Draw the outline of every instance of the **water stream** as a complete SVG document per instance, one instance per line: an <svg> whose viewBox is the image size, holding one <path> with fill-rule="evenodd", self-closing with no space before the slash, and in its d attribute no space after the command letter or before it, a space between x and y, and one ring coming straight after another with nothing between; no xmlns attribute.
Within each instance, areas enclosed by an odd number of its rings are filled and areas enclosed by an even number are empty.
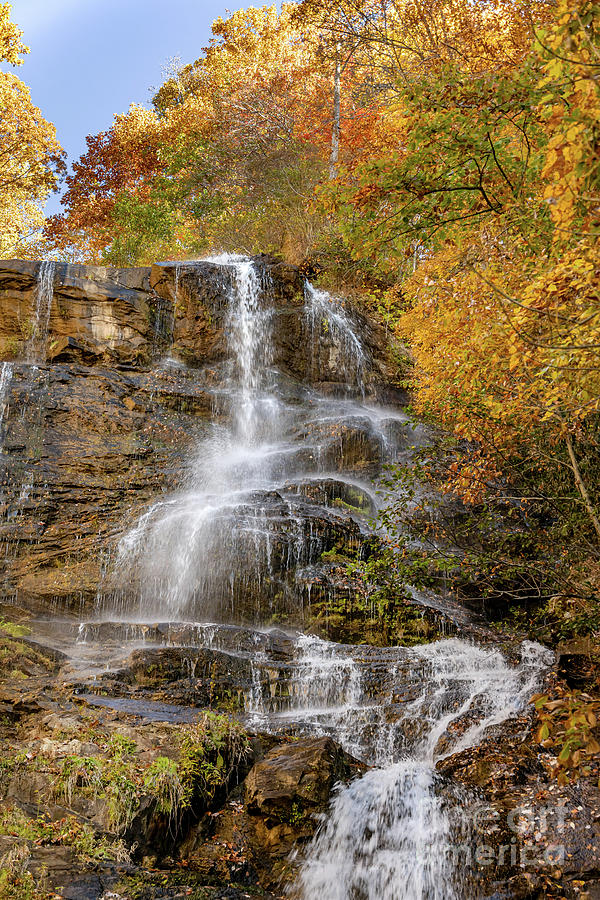
<svg viewBox="0 0 600 900"><path fill-rule="evenodd" d="M46 358L46 350L52 302L54 294L54 283L57 264L53 261L41 261L37 278L36 301L32 330L28 346L27 357L29 362L44 362Z"/></svg>
<svg viewBox="0 0 600 900"><path fill-rule="evenodd" d="M340 741L376 767L337 792L327 818L304 857L298 880L290 893L304 899L320 896L338 900L353 898L371 900L450 900L477 896L468 843L478 837L470 832L469 811L470 798L465 793L442 786L435 772L435 761L476 744L486 729L522 711L552 655L539 645L524 642L520 666L511 668L498 651L480 648L455 638L407 651L424 665L420 692L412 702L408 701L397 717L382 717L376 730L378 740L357 749L355 737L349 742L346 735L360 733L361 706L348 710L346 730L341 732Z"/></svg>
<svg viewBox="0 0 600 900"><path fill-rule="evenodd" d="M3 362L0 371L0 451L3 443L3 425L9 402L11 385L12 381L14 365L9 362Z"/></svg>
<svg viewBox="0 0 600 900"><path fill-rule="evenodd" d="M328 815L303 858L292 896L307 900L446 900L473 895L466 886L470 873L451 852L468 830L463 797L441 786L434 765L442 756L476 744L486 729L518 713L525 705L550 657L540 646L524 643L520 665L511 665L499 651L453 638L418 648L347 646L267 625L288 612L300 620L310 600L323 552L334 548L339 537L358 548L371 528L364 515L375 511L378 501L372 481L383 464L407 453L406 414L378 407L367 394L368 357L351 317L337 300L307 284L305 314L312 345L305 349L319 367L321 336L326 334L347 383L341 397L293 382L273 366L273 287L256 261L226 255L210 260L220 268L227 304L226 329L229 352L227 375L215 398L223 412L198 447L188 479L179 492L156 501L124 535L99 600L97 621L82 624L71 639L82 651L103 647L103 665L117 663L132 647L153 645L216 648L243 662L249 672L244 716L248 725L277 733L331 736L373 769L336 792ZM40 334L48 316L46 287L39 294ZM40 284L51 284L49 269ZM177 291L182 276L176 266Z"/></svg>

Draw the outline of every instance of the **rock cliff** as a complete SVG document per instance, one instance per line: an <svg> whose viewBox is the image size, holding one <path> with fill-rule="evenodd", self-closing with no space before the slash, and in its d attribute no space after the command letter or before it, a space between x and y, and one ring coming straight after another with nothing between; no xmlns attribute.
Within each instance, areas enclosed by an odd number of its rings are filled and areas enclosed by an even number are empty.
<svg viewBox="0 0 600 900"><path fill-rule="evenodd" d="M0 531L3 594L32 609L75 608L94 602L100 590L106 562L119 536L150 502L182 482L191 450L212 421L226 420L231 412L221 390L226 376L226 311L231 281L230 270L216 262L155 265L151 268L120 269L57 263L51 270L51 291L40 299L42 263L12 260L0 262L0 358L4 360L0 404L2 423ZM323 331L315 344L311 333L316 324L306 316L304 280L298 270L267 257L259 259L263 278L268 282L273 308L273 363L289 380L290 390L301 394L304 384L318 384L332 394L345 391L345 375L331 335ZM369 354L366 383L372 395L390 390L383 332L356 309L349 312L360 324ZM364 431L348 429L340 436L346 455L354 447L357 467L368 467L376 451ZM39 324L46 314L45 331Z"/></svg>

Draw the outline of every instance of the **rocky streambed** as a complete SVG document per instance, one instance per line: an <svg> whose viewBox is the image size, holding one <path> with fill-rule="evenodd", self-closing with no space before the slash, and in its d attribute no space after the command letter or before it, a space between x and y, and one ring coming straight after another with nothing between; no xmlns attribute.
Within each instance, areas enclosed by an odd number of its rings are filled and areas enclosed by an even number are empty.
<svg viewBox="0 0 600 900"><path fill-rule="evenodd" d="M1 888L10 897L122 898L288 896L337 900L599 896L598 789L591 779L559 788L551 777L552 755L535 742L530 696L557 681L553 654L538 645L504 636L447 600L406 594L411 613L394 624L397 641L417 645L386 647L376 612L360 601L348 565L376 553L380 536L374 524L383 467L427 446L429 434L408 415L388 357L386 335L365 314L311 286L296 269L268 258L219 257L194 263L125 270L13 261L0 263L0 392L2 489L0 515L3 596L0 622Z"/></svg>

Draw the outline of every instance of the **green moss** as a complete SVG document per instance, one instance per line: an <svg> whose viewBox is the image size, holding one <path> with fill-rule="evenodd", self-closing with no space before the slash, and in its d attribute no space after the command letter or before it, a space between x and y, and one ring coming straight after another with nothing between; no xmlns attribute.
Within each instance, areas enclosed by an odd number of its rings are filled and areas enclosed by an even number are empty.
<svg viewBox="0 0 600 900"><path fill-rule="evenodd" d="M297 828L303 823L306 817L306 814L302 804L293 801L289 814L281 816L281 821Z"/></svg>
<svg viewBox="0 0 600 900"><path fill-rule="evenodd" d="M0 870L0 897L4 900L48 900L48 892L43 889L38 887L31 873L19 870L12 871L13 866L9 867L5 864ZM15 852L22 848L16 847Z"/></svg>
<svg viewBox="0 0 600 900"><path fill-rule="evenodd" d="M31 630L29 627L13 622L11 622L0 616L0 632L2 632L13 638L23 637L31 634Z"/></svg>
<svg viewBox="0 0 600 900"><path fill-rule="evenodd" d="M28 676L32 665L47 671L52 668L52 663L48 658L31 646L17 639L5 636L0 631L0 668L5 677L17 678ZM0 681L4 677L0 674Z"/></svg>
<svg viewBox="0 0 600 900"><path fill-rule="evenodd" d="M4 338L0 346L0 353L3 358L19 358L22 354L24 346L24 341L14 336Z"/></svg>
<svg viewBox="0 0 600 900"><path fill-rule="evenodd" d="M107 757L86 757L75 755L68 756L63 761L54 790L70 806L75 793L81 793L105 799L107 814L106 826L117 833L124 831L134 818L142 793L143 782L139 765L133 757L136 747L135 743L121 734L113 734L107 744Z"/></svg>
<svg viewBox="0 0 600 900"><path fill-rule="evenodd" d="M323 562L327 562L345 565L356 560L358 552L356 548L351 547L339 541L334 547L321 553L321 559Z"/></svg>
<svg viewBox="0 0 600 900"><path fill-rule="evenodd" d="M365 515L365 506L354 505L345 501L338 497L332 501L332 506L338 508L345 509L355 513L356 514Z"/></svg>
<svg viewBox="0 0 600 900"><path fill-rule="evenodd" d="M215 887L208 888L199 882L202 876L197 876L188 870L161 872L147 871L125 876L112 889L115 894L125 897L129 900L159 900L167 895L166 891L173 892L173 896L185 896L186 900L211 900L215 894ZM260 887L244 884L240 885L233 882L227 886L233 890L238 889L243 896L262 897L268 896Z"/></svg>

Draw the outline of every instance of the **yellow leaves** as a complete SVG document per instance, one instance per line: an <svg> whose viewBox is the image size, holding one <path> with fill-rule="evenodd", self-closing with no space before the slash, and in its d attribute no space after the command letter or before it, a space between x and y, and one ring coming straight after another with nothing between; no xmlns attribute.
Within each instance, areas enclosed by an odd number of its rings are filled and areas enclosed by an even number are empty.
<svg viewBox="0 0 600 900"><path fill-rule="evenodd" d="M21 54L29 53L29 49L23 44L21 38L23 33L15 24L10 21L11 9L11 4L7 2L0 3L0 62L6 62L15 66L23 64L20 58Z"/></svg>
<svg viewBox="0 0 600 900"><path fill-rule="evenodd" d="M577 691L571 691L558 687L555 692L559 695L556 699L550 700L548 695L537 694L530 701L535 704L538 720L538 726L535 733L536 741L556 755L556 762L553 773L561 784L577 780L581 772L589 774L588 762L600 752L600 746L592 731L597 725L597 713L600 708L600 704L588 695Z"/></svg>
<svg viewBox="0 0 600 900"><path fill-rule="evenodd" d="M28 88L13 74L0 72L0 256L13 255L20 243L38 231L44 220L42 205L56 182L56 172L61 168L63 151L57 141L54 127L44 119L39 109L33 105ZM11 4L0 2L0 60L15 65L21 64L20 55L29 52L22 42L22 31L10 21Z"/></svg>
<svg viewBox="0 0 600 900"><path fill-rule="evenodd" d="M596 15L594 0L561 0L556 21L547 38L547 44L551 49L551 57L544 67L545 75L539 82L539 88L552 82L561 88L561 102L554 105L546 119L546 128L549 140L541 177L547 182L543 196L550 201L550 213L555 226L554 241L558 244L566 243L577 226L577 221L585 223L594 206L592 186L597 183L599 159L596 131L600 118L600 86L593 76L593 68L588 65L592 46L594 59L598 54L598 47L593 47L593 30L588 32L583 23ZM549 100L547 96L542 101L542 105Z"/></svg>
<svg viewBox="0 0 600 900"><path fill-rule="evenodd" d="M483 452L491 457L528 443L532 427L543 427L550 445L561 440L565 420L574 425L597 413L600 401L600 245L583 240L558 259L528 259L526 248L518 242L495 244L487 231L484 255L448 246L423 262L402 288L410 307L398 320L399 337L411 342L418 373L418 404L460 438L479 441ZM454 475L451 488L472 499L475 471ZM471 255L483 258L481 277L465 261Z"/></svg>
<svg viewBox="0 0 600 900"><path fill-rule="evenodd" d="M564 136L566 143L573 144L582 133L585 129L585 126L580 123L578 124L573 124L568 127Z"/></svg>
<svg viewBox="0 0 600 900"><path fill-rule="evenodd" d="M40 228L43 221L42 205L56 183L56 172L61 169L63 152L57 140L54 126L43 119L39 109L32 104L28 88L13 74L0 72L0 145L2 149L0 156L0 256L9 256L15 253L20 241L29 237Z"/></svg>

